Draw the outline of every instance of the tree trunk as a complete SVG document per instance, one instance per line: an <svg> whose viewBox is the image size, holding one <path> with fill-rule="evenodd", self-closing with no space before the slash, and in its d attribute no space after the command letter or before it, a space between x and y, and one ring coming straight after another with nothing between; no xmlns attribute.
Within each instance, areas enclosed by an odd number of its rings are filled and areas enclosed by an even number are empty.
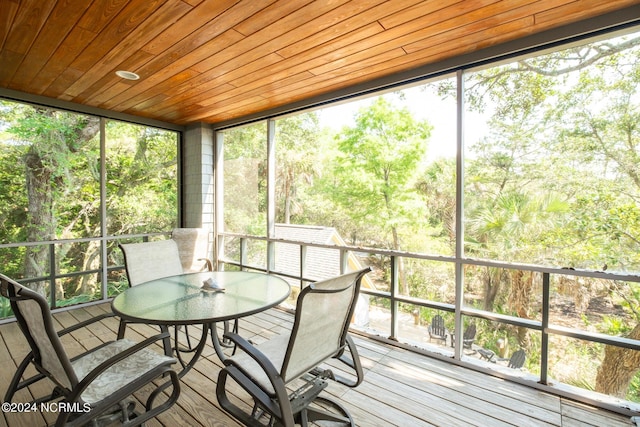
<svg viewBox="0 0 640 427"><path fill-rule="evenodd" d="M292 197L291 192L292 182L290 174L285 174L284 193L285 198L284 203L284 215L283 222L286 224L290 224L291 208L291 201Z"/></svg>
<svg viewBox="0 0 640 427"><path fill-rule="evenodd" d="M519 318L526 319L530 319L529 310L531 305L531 301L533 282L533 278L531 273L518 270L512 272L511 277L511 292L509 298L509 304L511 309L516 312ZM517 336L519 345L524 348L529 348L528 328L522 326L517 328L518 330Z"/></svg>
<svg viewBox="0 0 640 427"><path fill-rule="evenodd" d="M53 198L51 184L51 171L43 164L42 160L35 150L31 149L27 154L25 158L26 169L25 174L28 199L28 212L27 241L34 242L49 240L53 240L55 236L55 219L53 213ZM28 246L26 249L24 275L28 278L43 276L47 274L49 269L49 246ZM31 288L46 297L47 281L31 283Z"/></svg>
<svg viewBox="0 0 640 427"><path fill-rule="evenodd" d="M91 241L88 245L84 259L83 268L85 270L91 270L99 268L101 258L100 257L100 251L101 245L99 241ZM82 278L79 287L76 291L76 294L92 295L97 291L98 283L96 275L92 274L82 276Z"/></svg>
<svg viewBox="0 0 640 427"><path fill-rule="evenodd" d="M31 141L31 145L24 158L26 186L28 201L28 224L26 225L27 241L37 242L55 239L57 226L54 205L55 201L54 192L56 184L61 189L67 184L69 166L64 157L77 151L80 146L95 136L101 127L99 118L73 115L74 122L66 124L76 127L73 135L66 134L53 127L44 127L35 132ZM27 278L48 276L50 271L58 271L57 265L50 265L49 245L42 246L28 246L26 250L24 274ZM36 110L34 114L49 117L53 123L65 122L64 114L59 115L53 110L44 108ZM47 281L32 283L31 288L47 297ZM64 299L64 290L61 284L57 284L56 299ZM58 264L54 258L53 263Z"/></svg>
<svg viewBox="0 0 640 427"><path fill-rule="evenodd" d="M484 287L484 310L491 311L493 308L501 283L502 269L494 269L490 267L486 267L484 271L483 277Z"/></svg>
<svg viewBox="0 0 640 427"><path fill-rule="evenodd" d="M595 389L597 392L625 399L632 379L640 368L640 351L622 348L609 345L605 347L605 356L597 372ZM640 339L640 323L638 323L627 337L636 340Z"/></svg>
<svg viewBox="0 0 640 427"><path fill-rule="evenodd" d="M406 277L404 262L404 257L396 257L397 263L398 278L398 282L400 289L401 294L406 296L410 296L410 289ZM393 250L400 250L400 243L397 229L394 225L393 227L391 227L393 239Z"/></svg>

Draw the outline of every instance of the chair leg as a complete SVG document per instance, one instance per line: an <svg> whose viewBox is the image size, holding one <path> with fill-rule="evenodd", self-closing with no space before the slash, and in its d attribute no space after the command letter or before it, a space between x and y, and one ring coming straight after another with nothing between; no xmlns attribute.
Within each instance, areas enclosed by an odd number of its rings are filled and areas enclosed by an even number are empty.
<svg viewBox="0 0 640 427"><path fill-rule="evenodd" d="M238 319L234 319L233 327L231 327L231 322L229 321L224 321L223 324L224 327L223 338L221 341L221 345L224 347L229 348L234 347L234 344L227 338L225 336L228 332L238 333Z"/></svg>
<svg viewBox="0 0 640 427"><path fill-rule="evenodd" d="M276 396L270 396L258 387L247 377L240 370L233 366L227 366L219 372L216 388L216 397L221 407L245 426L258 427L264 427L263 417L269 418L268 426L275 425L282 427L295 427L294 417L290 401L283 383L274 385L276 389ZM227 377L231 377L237 385L246 391L255 404L250 414L235 404L229 399L226 388Z"/></svg>
<svg viewBox="0 0 640 427"><path fill-rule="evenodd" d="M347 333L346 340L347 345L343 354L338 357L338 360L350 367L354 371L356 379L352 380L339 375L334 375L334 380L349 387L356 387L361 384L364 378L364 372L356 346L351 336ZM349 350L351 358L347 357L346 350Z"/></svg>
<svg viewBox="0 0 640 427"><path fill-rule="evenodd" d="M22 361L18 367L13 377L7 390L4 398L4 402L11 402L14 395L18 391L46 377L42 374L37 374L23 381L21 381L23 375L28 366L32 363L33 359L33 354L30 352Z"/></svg>
<svg viewBox="0 0 640 427"><path fill-rule="evenodd" d="M108 421L115 413L119 419L117 425L121 427L129 427L140 426L146 421L156 416L170 408L178 399L180 392L180 380L176 372L167 366L161 371L156 373L156 379L169 377L165 382L158 386L148 397L145 405L145 411L141 415L129 410L129 401L127 393L119 392L121 396L115 398L124 399L119 401L117 400L105 408L100 409L96 408L87 413L79 413L77 417L68 412L62 411L56 420L55 427L84 427L88 425L95 424L102 425L102 421ZM172 386L172 391L167 400L157 406L153 407L153 403L156 397L163 393L169 386ZM135 391L139 390L146 380L142 380L137 386L131 389ZM152 384L149 379L148 384ZM98 411L98 413L92 413Z"/></svg>
<svg viewBox="0 0 640 427"><path fill-rule="evenodd" d="M317 397L311 404L300 413L300 422L303 426L303 419L307 422L328 421L332 423L337 423L356 427L354 421L348 410L342 405L333 400L322 397ZM335 409L338 412L330 412L327 408ZM322 407L317 407L318 403L322 403Z"/></svg>
<svg viewBox="0 0 640 427"><path fill-rule="evenodd" d="M91 421L91 427L98 427L116 425L122 425L129 422L137 416L134 410L135 406L135 402L129 400L127 401L122 401L115 405L109 410L108 410L101 415Z"/></svg>
<svg viewBox="0 0 640 427"><path fill-rule="evenodd" d="M262 415L262 411L259 411L259 406L257 401L250 415L245 412L231 401L228 396L226 390L226 383L229 375L226 369L221 370L218 379L216 387L216 397L221 407L244 425L252 427L264 427L264 424L258 421L258 419L253 417Z"/></svg>

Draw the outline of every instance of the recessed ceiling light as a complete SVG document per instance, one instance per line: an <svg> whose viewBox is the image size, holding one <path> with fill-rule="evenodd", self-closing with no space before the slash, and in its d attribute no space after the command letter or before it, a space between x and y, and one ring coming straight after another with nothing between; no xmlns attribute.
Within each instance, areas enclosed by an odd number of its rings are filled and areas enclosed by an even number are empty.
<svg viewBox="0 0 640 427"><path fill-rule="evenodd" d="M131 80L137 80L141 77L137 74L129 71L119 70L120 71L116 71L116 75L124 79Z"/></svg>

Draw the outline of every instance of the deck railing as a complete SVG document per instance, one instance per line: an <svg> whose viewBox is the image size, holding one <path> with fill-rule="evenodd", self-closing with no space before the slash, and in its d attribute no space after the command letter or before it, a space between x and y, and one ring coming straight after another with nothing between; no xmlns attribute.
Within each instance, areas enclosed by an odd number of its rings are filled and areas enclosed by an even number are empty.
<svg viewBox="0 0 640 427"><path fill-rule="evenodd" d="M169 235L160 231L159 233L149 233L73 239L66 239L32 242L23 242L4 244L0 244L0 251L11 250L22 248L47 246L48 257L47 268L43 275L35 277L25 277L21 275L11 277L26 285L44 282L48 284L47 291L51 309L54 310L68 306L65 301L58 301L56 281L70 279L93 274L98 275L101 286L97 298L95 294L89 303L98 303L103 302L111 297L108 293L109 274L113 272L124 271L124 265L119 263L115 265L110 263L108 259L113 259L108 250L110 244L115 246L119 241L147 241L151 238ZM98 268L61 273L59 270L57 259L60 247L67 245L97 243L99 247L101 261ZM0 324L13 319L4 319L0 318ZM3 268L0 272L8 274Z"/></svg>
<svg viewBox="0 0 640 427"><path fill-rule="evenodd" d="M377 301L377 306L383 306L388 316L388 324L381 329L371 328L360 328L359 332L371 338L396 343L402 346L472 368L482 370L536 387L544 389L552 385L549 376L549 343L551 337L562 337L640 351L640 341L619 336L562 326L550 321L551 309L552 282L559 277L594 279L615 282L627 282L640 283L640 276L634 275L549 267L464 258L437 256L408 252L349 246L339 246L221 232L216 238L217 250L214 257L219 269L230 268L247 269L267 272L285 277L302 287L324 277L312 277L308 252L319 249L336 253L339 271L334 274L346 271L350 268L350 256L357 255L360 260L371 256L388 258L388 289L362 288L361 293ZM462 343L463 323L477 320L491 322L500 325L510 325L539 333L540 354L537 378L517 376L515 379L471 361L465 355ZM109 265L108 245L113 245L113 241L145 241L149 239L168 235L168 233L149 233L114 236L24 243L1 244L0 250L22 247L48 245L50 270L44 276L19 279L24 284L49 281L51 308L60 308L56 296L55 281L89 274L100 274L102 287L99 298L92 300L91 304L101 302L110 298L107 292L108 274L125 269L123 264ZM464 303L463 281L464 269L469 267L481 267L534 273L541 276L541 285L538 294L530 298L540 303L539 315L533 319L476 308ZM455 272L454 276L455 302L405 295L400 291L398 269L401 259L411 259L450 264ZM454 320L454 339L444 348L417 346L403 335L400 318L408 313L402 309L408 306L451 314ZM86 243L99 241L102 261L99 269L62 273L56 270L56 247L65 244ZM555 387L553 392L620 412L620 408L627 405L594 398L575 390ZM296 271L279 269L280 265L276 260L276 245L296 246L298 259ZM632 407L637 411L637 405L629 402Z"/></svg>
<svg viewBox="0 0 640 427"><path fill-rule="evenodd" d="M384 306L388 307L389 323L388 334L369 328L359 330L371 338L400 343L411 349L416 349L415 342L404 339L399 330L401 307L409 306L451 313L455 320L454 330L455 337L447 347L448 352L426 350L430 356L443 357L458 364L483 370L482 363L472 362L465 356L462 336L464 322L483 320L499 325L510 325L539 333L539 376L535 378L519 375L511 379L544 389L553 384L549 376L550 337L562 337L640 351L640 341L619 336L563 326L550 322L552 286L553 280L560 278L601 280L615 282L640 282L640 276L635 275L550 267L465 258L434 256L416 253L349 246L340 246L228 233L220 233L217 241L218 255L217 260L219 267L232 266L236 268L262 271L280 275L296 281L301 287L322 277L308 277L307 253L313 248L337 251L340 261L340 272L346 272L349 254L359 254L360 260L372 256L389 258L388 291L362 288L361 293L374 298L378 301L385 300ZM462 297L464 268L479 267L534 273L541 276L541 286L537 286L539 293L530 298L540 303L539 314L535 319L523 318L516 315L499 313L465 305ZM412 296L403 295L399 288L398 267L401 258L431 261L451 264L455 272L455 302L433 300ZM628 405L615 398L603 400L574 387L554 389L553 392L613 410L617 410ZM297 272L279 270L275 259L276 245L298 246L299 264ZM256 257L258 251L265 252ZM639 406L632 403L636 411Z"/></svg>

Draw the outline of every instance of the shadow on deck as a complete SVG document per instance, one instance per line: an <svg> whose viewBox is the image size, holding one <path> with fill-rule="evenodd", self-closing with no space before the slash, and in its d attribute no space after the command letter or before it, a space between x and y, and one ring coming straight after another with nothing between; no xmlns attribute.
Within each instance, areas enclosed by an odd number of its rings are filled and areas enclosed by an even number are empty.
<svg viewBox="0 0 640 427"><path fill-rule="evenodd" d="M366 372L364 381L356 390L330 383L328 391L341 399L351 412L358 426L604 426L615 427L632 425L628 417L593 408L579 403L432 358L356 336L356 341ZM209 344L194 368L184 376L181 396L178 403L155 419L147 422L147 426L236 426L240 425L219 408L215 395L215 383L221 363ZM16 323L0 325L0 373L2 397L17 365L27 353L28 347ZM242 320L240 334L258 343L291 327L293 316L276 308ZM114 340L118 326L118 318L110 318L95 325L88 330L75 332L62 339L71 356L102 341ZM55 414L36 411L16 413L4 412L0 418L0 426L45 426L55 421ZM57 313L55 319L60 329L90 317L110 310L109 303ZM34 385L18 393L14 401L25 402L49 393L52 385L43 383ZM126 336L137 341L158 332L156 328L143 325L129 325ZM201 335L197 328L189 328L194 337Z"/></svg>

